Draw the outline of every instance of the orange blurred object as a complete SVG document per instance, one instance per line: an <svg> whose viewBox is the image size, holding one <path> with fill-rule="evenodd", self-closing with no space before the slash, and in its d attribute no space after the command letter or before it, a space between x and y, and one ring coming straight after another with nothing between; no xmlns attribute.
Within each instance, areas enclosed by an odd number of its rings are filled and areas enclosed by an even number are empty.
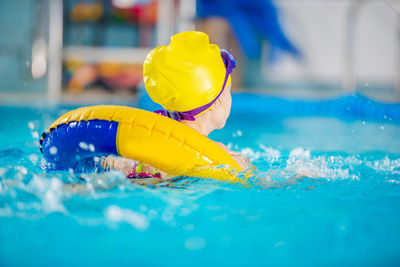
<svg viewBox="0 0 400 267"><path fill-rule="evenodd" d="M137 18L140 23L155 25L157 20L158 8L158 1L152 1L152 2L145 4L139 4L137 5L133 8Z"/></svg>
<svg viewBox="0 0 400 267"><path fill-rule="evenodd" d="M129 7L119 7L113 4L113 9L114 9L113 13L118 17L122 19L131 23L135 23L155 25L157 20L158 8L158 1L151 1L147 3L139 3Z"/></svg>
<svg viewBox="0 0 400 267"><path fill-rule="evenodd" d="M77 93L81 92L85 87L95 82L98 78L98 72L96 67L92 65L84 65L76 69L68 83L68 87L70 92Z"/></svg>
<svg viewBox="0 0 400 267"><path fill-rule="evenodd" d="M65 69L72 73L74 72L83 66L87 64L79 57L73 57L69 58L64 61L64 65Z"/></svg>
<svg viewBox="0 0 400 267"><path fill-rule="evenodd" d="M118 90L127 90L132 89L137 87L140 82L142 78L142 65L126 64L122 64L107 62L99 63L98 67L99 75L102 82L109 87Z"/></svg>
<svg viewBox="0 0 400 267"><path fill-rule="evenodd" d="M70 17L72 21L77 22L81 22L85 21L94 22L98 20L103 16L104 12L103 6L102 3L96 2L94 3L80 3L75 5L70 12Z"/></svg>
<svg viewBox="0 0 400 267"><path fill-rule="evenodd" d="M79 61L69 60L65 64L67 70L71 72L71 77L68 83L68 90L73 93L79 93L85 88L99 81L113 90L122 91L131 91L135 89L142 80L142 66L133 64L123 64L111 62L103 62L96 65L87 64L83 64Z"/></svg>

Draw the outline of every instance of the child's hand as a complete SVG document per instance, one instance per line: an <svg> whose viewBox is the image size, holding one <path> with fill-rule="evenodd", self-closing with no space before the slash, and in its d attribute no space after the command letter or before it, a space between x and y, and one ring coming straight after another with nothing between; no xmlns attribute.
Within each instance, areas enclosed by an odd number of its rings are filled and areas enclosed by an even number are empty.
<svg viewBox="0 0 400 267"><path fill-rule="evenodd" d="M168 177L169 176L165 173L148 164L144 163L142 163L142 171L150 173L160 173L161 177L161 179L167 179Z"/></svg>
<svg viewBox="0 0 400 267"><path fill-rule="evenodd" d="M111 155L102 158L101 163L102 168L107 171L112 170L118 170L122 172L125 176L127 176L132 173L136 161L131 159ZM159 172L161 174L161 178L163 179L167 179L168 178L167 174L158 170L154 167L148 164L142 163L142 172L146 172L151 173Z"/></svg>
<svg viewBox="0 0 400 267"><path fill-rule="evenodd" d="M214 142L226 151L239 165L243 170L246 170L250 168L251 164L250 160L247 157L247 156L241 153L237 152L231 150L223 144L218 142Z"/></svg>
<svg viewBox="0 0 400 267"><path fill-rule="evenodd" d="M131 173L134 163L134 161L130 159L109 155L111 156L103 157L101 161L101 166L102 166L104 170L118 170L122 172L125 176Z"/></svg>
<svg viewBox="0 0 400 267"><path fill-rule="evenodd" d="M250 168L251 164L251 163L247 156L241 153L240 153L233 151L228 152L228 153L239 165L243 170L246 170Z"/></svg>

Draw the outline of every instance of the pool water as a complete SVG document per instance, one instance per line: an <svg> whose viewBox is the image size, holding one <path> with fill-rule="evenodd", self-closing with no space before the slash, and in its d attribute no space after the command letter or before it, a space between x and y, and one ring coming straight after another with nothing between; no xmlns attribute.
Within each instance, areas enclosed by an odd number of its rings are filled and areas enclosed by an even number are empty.
<svg viewBox="0 0 400 267"><path fill-rule="evenodd" d="M43 168L43 158L39 150L38 139L41 134L56 118L75 107L4 107L0 108L2 120L0 127L0 266L46 265L69 266L74 264L85 265L142 265L151 266L256 265L334 266L339 264L368 266L399 265L400 258L400 125L392 122L357 118L345 119L332 116L279 116L275 114L250 114L234 111L225 128L212 134L212 138L248 155L257 169L256 175L245 185L207 179L185 178L163 183L157 186L144 186L131 183L118 172L95 174L77 174L69 172L46 172Z"/></svg>

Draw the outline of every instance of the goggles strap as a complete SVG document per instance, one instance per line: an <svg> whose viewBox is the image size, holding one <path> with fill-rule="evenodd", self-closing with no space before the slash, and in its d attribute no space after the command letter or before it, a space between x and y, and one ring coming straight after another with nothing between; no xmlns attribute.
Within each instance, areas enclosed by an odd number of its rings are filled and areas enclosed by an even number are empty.
<svg viewBox="0 0 400 267"><path fill-rule="evenodd" d="M163 116L168 117L172 119L177 121L186 120L193 121L195 120L195 116L206 110L212 106L223 92L229 77L233 70L236 66L236 60L229 52L222 48L220 51L226 69L226 73L223 85L221 90L219 94L209 103L198 108L189 111L183 112L176 112L178 111L173 112L166 110L157 110L153 112Z"/></svg>

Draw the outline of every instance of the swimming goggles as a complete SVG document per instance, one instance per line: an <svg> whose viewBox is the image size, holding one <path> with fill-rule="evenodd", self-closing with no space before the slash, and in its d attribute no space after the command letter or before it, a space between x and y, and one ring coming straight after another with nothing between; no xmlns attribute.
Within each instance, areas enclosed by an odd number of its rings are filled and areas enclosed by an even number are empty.
<svg viewBox="0 0 400 267"><path fill-rule="evenodd" d="M126 176L127 178L132 179L154 178L158 178L161 179L161 173L157 171L153 172L154 173L148 172L146 172L142 170L143 166L142 163L138 162L135 162L131 172Z"/></svg>
<svg viewBox="0 0 400 267"><path fill-rule="evenodd" d="M211 102L207 104L189 111L181 112L176 112L178 111L173 112L166 110L157 110L153 112L167 117L168 117L177 121L186 120L193 121L195 120L195 116L203 112L211 107L216 101L223 92L229 77L233 70L236 66L236 60L226 49L221 49L220 52L226 69L226 73L224 81L222 88L220 92Z"/></svg>

